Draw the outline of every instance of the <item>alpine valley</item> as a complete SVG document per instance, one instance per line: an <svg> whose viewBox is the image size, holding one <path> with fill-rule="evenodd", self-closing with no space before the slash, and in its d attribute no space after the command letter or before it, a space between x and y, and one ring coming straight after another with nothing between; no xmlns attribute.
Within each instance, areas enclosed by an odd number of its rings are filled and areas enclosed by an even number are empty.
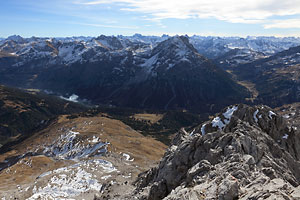
<svg viewBox="0 0 300 200"><path fill-rule="evenodd" d="M192 36L194 37L178 36L170 37L165 34L161 37L136 35L132 36L100 36L95 38L87 37L61 38L23 38L19 36L12 36L0 42L0 83L16 87L40 89L67 97L76 94L79 98L88 100L95 104L100 104L136 108L147 108L159 110L178 109L192 110L198 112L215 112L230 104L243 102L253 96L253 90L258 91L257 102L272 105L279 105L283 103L280 99L275 100L279 93L284 93L289 102L300 100L296 94L298 90L297 83L285 84L287 70L291 72L297 68L297 45L300 45L300 39L296 38L253 37L243 38L225 38ZM268 62L275 66L279 77L270 79L265 77L275 67L257 67L258 63ZM269 89L268 85L274 85L273 81L279 79L277 93ZM252 90L237 80L247 81L255 85ZM243 75L244 73L256 76L257 81ZM233 68L242 70L233 70L234 75L224 71ZM286 90L291 90L287 95ZM294 55L288 55L290 51Z"/></svg>
<svg viewBox="0 0 300 200"><path fill-rule="evenodd" d="M137 34L131 36L116 36L49 38L11 36L0 40L0 200L14 199L27 200L42 199L104 199L177 200L218 199L222 200L243 199L285 199L289 200L300 199L300 104L300 38L254 37L171 36L145 36Z"/></svg>

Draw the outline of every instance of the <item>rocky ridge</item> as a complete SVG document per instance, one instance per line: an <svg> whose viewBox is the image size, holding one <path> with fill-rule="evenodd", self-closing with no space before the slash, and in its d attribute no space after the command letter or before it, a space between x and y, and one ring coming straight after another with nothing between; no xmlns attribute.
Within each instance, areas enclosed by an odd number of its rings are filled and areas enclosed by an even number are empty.
<svg viewBox="0 0 300 200"><path fill-rule="evenodd" d="M179 199L279 199L300 199L300 164L299 160L300 152L299 146L300 142L299 131L287 126L286 121L267 106L255 106L251 107L246 105L241 104L228 107L215 117L197 127L190 134L183 130L178 133L158 166L141 175L136 183L137 185L137 193L141 199L149 199L153 200L164 199L172 200Z"/></svg>

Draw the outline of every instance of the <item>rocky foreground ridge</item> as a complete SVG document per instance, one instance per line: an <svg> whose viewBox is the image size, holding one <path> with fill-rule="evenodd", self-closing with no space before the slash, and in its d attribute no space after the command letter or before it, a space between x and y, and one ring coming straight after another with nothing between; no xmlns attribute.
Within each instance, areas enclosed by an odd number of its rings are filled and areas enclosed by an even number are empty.
<svg viewBox="0 0 300 200"><path fill-rule="evenodd" d="M287 125L284 118L272 111L269 107L263 106L255 106L251 107L246 105L241 104L226 108L219 114L209 121L202 124L189 134L183 129L176 136L158 166L140 175L136 183L137 187L135 197L139 199L145 199L154 200L163 199L167 200L192 199L220 199L224 200L241 199L300 199L300 135L299 131L292 127Z"/></svg>

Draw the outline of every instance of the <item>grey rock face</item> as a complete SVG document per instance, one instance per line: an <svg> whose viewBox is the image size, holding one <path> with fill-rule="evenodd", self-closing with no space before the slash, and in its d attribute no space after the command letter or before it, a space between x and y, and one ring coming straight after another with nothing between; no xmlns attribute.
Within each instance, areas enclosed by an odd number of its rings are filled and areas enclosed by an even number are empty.
<svg viewBox="0 0 300 200"><path fill-rule="evenodd" d="M300 136L286 126L285 120L266 106L258 106L252 107L241 104L227 108L213 119L200 125L191 135L184 131L180 131L169 148L158 167L141 176L139 180L138 190L148 191L147 199L151 200L166 199L170 200L181 199L218 199L222 200L237 199L296 199L299 195L298 189L300 182L300 165L298 152L294 150L293 146L300 144L294 142Z"/></svg>
<svg viewBox="0 0 300 200"><path fill-rule="evenodd" d="M238 199L238 192L239 188L238 183L236 179L230 175L223 180L219 186L218 195L220 200L227 200Z"/></svg>

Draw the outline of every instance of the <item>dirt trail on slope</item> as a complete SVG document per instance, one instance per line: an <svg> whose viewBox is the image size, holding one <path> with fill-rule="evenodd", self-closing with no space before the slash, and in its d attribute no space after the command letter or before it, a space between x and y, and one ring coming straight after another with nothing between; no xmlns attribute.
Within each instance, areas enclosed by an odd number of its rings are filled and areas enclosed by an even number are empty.
<svg viewBox="0 0 300 200"><path fill-rule="evenodd" d="M248 90L251 94L251 97L250 98L246 98L247 101L255 102L253 101L256 100L259 94L260 93L256 90L256 86L255 83L249 81L243 80L245 81L240 81L237 79L237 75L232 71L230 70L226 70L238 84L248 89Z"/></svg>
<svg viewBox="0 0 300 200"><path fill-rule="evenodd" d="M256 100L257 96L258 98L259 93L256 89L256 85L254 83L247 81L237 81L237 83L247 88L251 94L251 97L250 98L246 98L247 101L255 102L253 101Z"/></svg>

